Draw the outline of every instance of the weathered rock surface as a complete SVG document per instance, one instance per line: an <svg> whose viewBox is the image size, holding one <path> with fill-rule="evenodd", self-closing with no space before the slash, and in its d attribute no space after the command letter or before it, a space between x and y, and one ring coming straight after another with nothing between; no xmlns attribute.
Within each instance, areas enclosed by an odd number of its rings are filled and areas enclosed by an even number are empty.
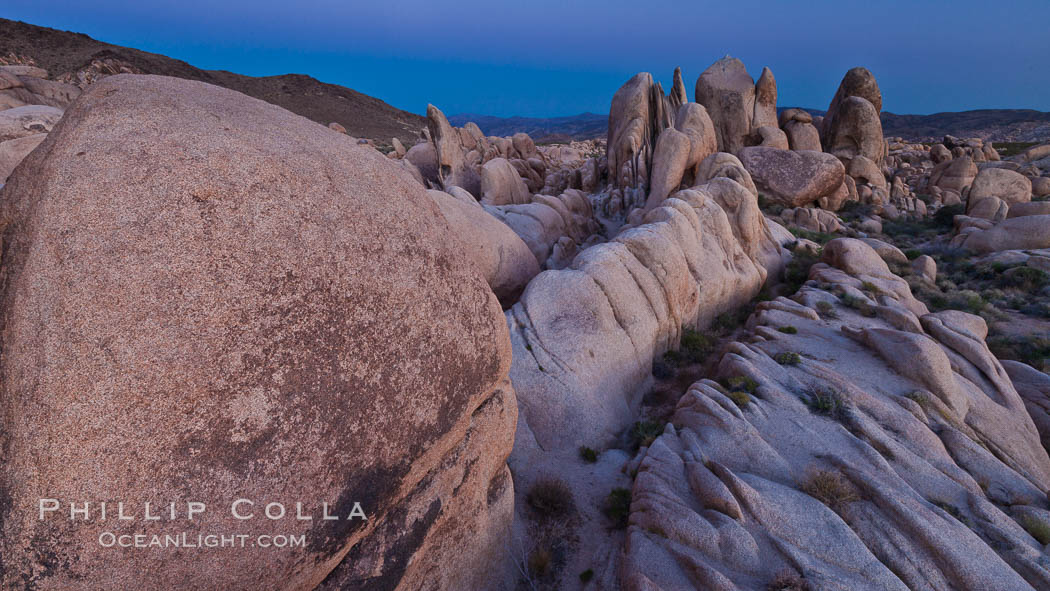
<svg viewBox="0 0 1050 591"><path fill-rule="evenodd" d="M977 166L969 156L963 156L939 164L930 172L929 185L945 190L952 191L961 195L966 190L970 187L978 173Z"/></svg>
<svg viewBox="0 0 1050 591"><path fill-rule="evenodd" d="M988 330L982 318L953 310L929 315L903 282L863 243L840 238L825 246L825 262L812 268L810 282L792 298L762 303L748 322L747 341L732 344L718 367L722 378L739 378L728 387L706 379L695 383L681 399L663 433L626 468L635 471L622 582L627 589L745 588L878 589L1042 589L1050 585L1045 549L1025 529L1028 518L1046 522L1050 463L1024 402L1002 366L983 344ZM778 579L796 586L769 586ZM793 335L777 329L795 327Z"/></svg>
<svg viewBox="0 0 1050 591"><path fill-rule="evenodd" d="M162 77L117 75L92 84L42 146L27 159L2 192L5 290L0 305L5 356L0 364L4 446L0 466L2 587L43 589L312 589L328 577L323 588L482 588L499 556L512 512L512 486L504 460L512 443L517 406L506 379L509 357L506 327L494 295L449 235L449 226L422 188L380 153L272 105L206 84ZM194 552L192 561L178 551L115 552L98 544L99 533L171 535L172 522L141 520L144 502L160 506L189 500L205 503L207 511L194 519L191 533L305 535L306 547L280 549L248 547ZM140 518L130 522L39 520L34 509L41 497L78 501L120 500ZM314 520L261 518L264 503L281 502L290 513L301 500ZM342 517L359 501L369 521L321 520L321 501ZM252 499L256 518L240 522L230 516L231 502Z"/></svg>
<svg viewBox="0 0 1050 591"><path fill-rule="evenodd" d="M741 150L739 154L740 160L749 173L760 193L771 199L788 207L797 207L811 204L823 197L829 196L841 187L846 172L841 162L830 154L811 151L791 151L765 147L749 147Z"/></svg>
<svg viewBox="0 0 1050 591"><path fill-rule="evenodd" d="M40 145L47 136L46 132L35 134L0 142L0 182L3 182L14 170L25 157Z"/></svg>
<svg viewBox="0 0 1050 591"><path fill-rule="evenodd" d="M1018 203L1030 202L1032 195L1032 182L1025 176L1013 171L999 168L984 168L978 172L971 185L968 197L969 201L979 201L987 197L997 197L1009 206Z"/></svg>
<svg viewBox="0 0 1050 591"><path fill-rule="evenodd" d="M780 213L780 217L786 225L798 227L810 231L828 233L836 232L842 229L839 218L833 213L820 208L803 207L785 209Z"/></svg>
<svg viewBox="0 0 1050 591"><path fill-rule="evenodd" d="M577 255L568 269L542 272L530 282L519 302L506 314L514 350L511 376L522 410L516 446L574 450L580 445L598 446L610 441L631 421L641 393L637 389L649 374L653 358L678 342L683 327L705 326L718 314L746 302L763 285L769 272L763 263L778 269L779 251L752 194L732 180L719 179L692 189L677 192L645 216L644 224L627 230L610 241L589 248Z"/></svg>
<svg viewBox="0 0 1050 591"><path fill-rule="evenodd" d="M780 126L787 136L790 149L796 150L822 151L819 130L812 124L813 118L809 113L801 109L788 109L780 114Z"/></svg>
<svg viewBox="0 0 1050 591"><path fill-rule="evenodd" d="M615 93L610 108L607 145L608 173L613 186L622 189L632 187L647 188L655 143L661 131L672 124L667 98L659 85L653 83L651 74L644 72L635 75Z"/></svg>
<svg viewBox="0 0 1050 591"><path fill-rule="evenodd" d="M695 101L705 107L714 124L719 151L737 154L746 144L746 139L751 132L755 109L755 82L748 73L743 63L738 59L726 56L708 67L699 77L695 86ZM775 81L773 83L774 114L775 112Z"/></svg>
<svg viewBox="0 0 1050 591"><path fill-rule="evenodd" d="M481 180L478 173L467 159L461 141L460 134L449 123L442 111L433 105L428 105L427 110L428 129L436 151L438 170L438 176L445 189L454 186L459 186L474 195L479 195L481 191Z"/></svg>
<svg viewBox="0 0 1050 591"><path fill-rule="evenodd" d="M751 126L754 131L762 127L778 128L777 101L777 87L775 79L769 67L764 67L755 85L755 100L753 116Z"/></svg>
<svg viewBox="0 0 1050 591"><path fill-rule="evenodd" d="M63 111L57 108L44 105L30 105L0 111L0 142L36 134L49 132L62 117Z"/></svg>
<svg viewBox="0 0 1050 591"><path fill-rule="evenodd" d="M1006 219L986 229L975 227L966 228L952 239L951 246L965 248L979 254L1005 250L1041 249L1050 247L1050 215L1030 215Z"/></svg>
<svg viewBox="0 0 1050 591"><path fill-rule="evenodd" d="M511 228L490 214L467 194L469 201L438 190L429 190L428 194L437 206L449 224L452 238L459 240L468 259L474 263L476 269L485 279L501 303L508 306L515 301L530 279L540 272L539 264L526 244ZM455 186L453 190L466 192Z"/></svg>
<svg viewBox="0 0 1050 591"><path fill-rule="evenodd" d="M845 160L859 154L865 156L881 166L886 153L886 145L884 140L880 118L882 103L881 92L873 75L866 68L858 67L848 71L841 82L822 122L823 128L822 137L825 150Z"/></svg>
<svg viewBox="0 0 1050 591"><path fill-rule="evenodd" d="M485 206L485 210L511 228L526 244L541 268L559 269L569 264L579 247L598 230L590 200L579 190L569 190L557 196L535 195L532 202L522 205Z"/></svg>
<svg viewBox="0 0 1050 591"><path fill-rule="evenodd" d="M531 202L531 196L527 187L515 168L505 158L495 158L483 164L481 172L480 202L487 205L525 204Z"/></svg>

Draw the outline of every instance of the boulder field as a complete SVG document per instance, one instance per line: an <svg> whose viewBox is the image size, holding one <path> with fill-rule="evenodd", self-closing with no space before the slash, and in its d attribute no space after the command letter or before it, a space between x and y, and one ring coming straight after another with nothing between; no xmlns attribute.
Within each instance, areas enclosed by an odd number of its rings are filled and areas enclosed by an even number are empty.
<svg viewBox="0 0 1050 591"><path fill-rule="evenodd" d="M488 137L474 122L457 127L433 104L415 142L350 137L339 123L324 126L227 89L173 78L99 72L74 87L30 64L0 66L0 585L18 589L543 590L1050 589L1050 375L1046 333L1050 321L1050 145L1011 155L976 137L920 143L882 136L882 93L871 71L855 67L845 74L824 114L777 106L777 81L768 67L755 80L740 60L727 56L702 71L690 102L680 67L668 92L646 71L633 76L611 97L606 138L562 143L528 136ZM93 514L120 501L138 515L174 502L184 517L192 501L208 508L178 526L194 534L302 537L295 547L123 552L100 544L100 534L169 535L172 520L68 520L63 513L87 501ZM230 508L240 498L260 513L279 502L288 517L236 519ZM42 498L59 504L53 519L37 517Z"/></svg>

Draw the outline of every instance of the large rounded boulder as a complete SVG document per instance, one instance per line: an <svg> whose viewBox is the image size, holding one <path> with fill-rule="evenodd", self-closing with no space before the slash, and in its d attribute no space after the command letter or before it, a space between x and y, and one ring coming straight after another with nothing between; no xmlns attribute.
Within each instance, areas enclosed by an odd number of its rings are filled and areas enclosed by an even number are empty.
<svg viewBox="0 0 1050 591"><path fill-rule="evenodd" d="M512 445L517 405L506 381L510 358L507 328L495 296L452 241L444 218L419 184L376 151L276 106L203 83L153 76L118 75L91 85L1 192L3 235L0 487L0 587L39 589L312 589L323 582L332 588L483 588L512 513L512 489L505 461ZM217 535L245 536L221 547L192 548ZM70 508L86 504L88 519L70 519ZM172 547L168 536L185 534L190 547ZM58 505L39 519L41 498ZM156 540L168 547L122 547ZM131 520L116 520L119 502Z"/></svg>
<svg viewBox="0 0 1050 591"><path fill-rule="evenodd" d="M822 198L833 195L843 184L845 173L844 165L834 155L813 151L795 151L756 146L742 149L739 154L739 159L750 175L759 191L768 198L787 207L798 207L811 204Z"/></svg>

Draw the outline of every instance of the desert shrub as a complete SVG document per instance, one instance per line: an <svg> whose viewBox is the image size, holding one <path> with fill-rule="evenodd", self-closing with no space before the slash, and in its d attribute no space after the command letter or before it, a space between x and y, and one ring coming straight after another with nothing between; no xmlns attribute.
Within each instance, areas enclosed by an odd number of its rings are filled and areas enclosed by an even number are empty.
<svg viewBox="0 0 1050 591"><path fill-rule="evenodd" d="M1050 544L1050 525L1043 521L1033 516L1025 516L1021 522L1026 531L1042 545Z"/></svg>
<svg viewBox="0 0 1050 591"><path fill-rule="evenodd" d="M808 280L810 269L814 263L819 262L819 254L812 254L802 251L794 253L791 260L786 267L784 273L785 290L792 293L796 291Z"/></svg>
<svg viewBox="0 0 1050 591"><path fill-rule="evenodd" d="M749 393L745 391L733 391L727 393L727 396L739 407L743 409L749 405L751 401L751 397Z"/></svg>
<svg viewBox="0 0 1050 591"><path fill-rule="evenodd" d="M1046 302L1033 302L1031 303L1025 303L1017 307L1021 313L1030 316L1044 318L1050 318L1050 303Z"/></svg>
<svg viewBox="0 0 1050 591"><path fill-rule="evenodd" d="M950 502L943 500L931 500L930 502L948 513L958 521L969 527L973 527L973 523L969 518L965 516L959 508Z"/></svg>
<svg viewBox="0 0 1050 591"><path fill-rule="evenodd" d="M800 487L799 489L837 512L848 503L860 500L856 490L852 484L837 472L825 470L815 470Z"/></svg>
<svg viewBox="0 0 1050 591"><path fill-rule="evenodd" d="M812 231L796 227L793 227L788 230L797 238L809 240L819 244L823 246L828 242L836 237L835 235L824 232Z"/></svg>
<svg viewBox="0 0 1050 591"><path fill-rule="evenodd" d="M821 317L829 319L835 319L839 317L834 310L833 306L829 301L823 300L816 303L816 309Z"/></svg>
<svg viewBox="0 0 1050 591"><path fill-rule="evenodd" d="M674 367L667 361L667 357L666 355L661 359L654 360L652 370L653 377L660 380L665 380L673 378L676 375Z"/></svg>
<svg viewBox="0 0 1050 591"><path fill-rule="evenodd" d="M545 546L540 546L533 549L528 558L528 568L530 575L538 579L542 579L546 577L551 573L554 561L553 554L550 549Z"/></svg>
<svg viewBox="0 0 1050 591"><path fill-rule="evenodd" d="M998 358L1019 361L1044 372L1050 371L1050 337L1032 335L1022 336L1011 336L995 335L987 339L987 344L992 353Z"/></svg>
<svg viewBox="0 0 1050 591"><path fill-rule="evenodd" d="M766 591L810 591L811 588L804 578L794 571L789 570L780 572L776 576L766 587Z"/></svg>
<svg viewBox="0 0 1050 591"><path fill-rule="evenodd" d="M910 260L914 260L918 258L918 257L922 255L921 251L917 249L911 248L912 249L907 249L903 251L906 257Z"/></svg>
<svg viewBox="0 0 1050 591"><path fill-rule="evenodd" d="M618 528L626 528L630 511L631 497L631 492L628 488L617 487L612 490L603 502L602 511L604 515L613 521L614 525Z"/></svg>
<svg viewBox="0 0 1050 591"><path fill-rule="evenodd" d="M571 513L574 508L574 503L572 493L568 486L561 480L553 477L542 477L534 483L526 496L526 503L537 513L543 517L562 517Z"/></svg>
<svg viewBox="0 0 1050 591"><path fill-rule="evenodd" d="M932 220L936 226L949 230L953 228L953 220L955 215L961 215L965 213L965 207L961 204L940 207L932 216Z"/></svg>
<svg viewBox="0 0 1050 591"><path fill-rule="evenodd" d="M1000 155L1000 157L1005 158L1019 154L1031 147L1039 144L1039 142L1000 142L996 141L993 146Z"/></svg>
<svg viewBox="0 0 1050 591"><path fill-rule="evenodd" d="M798 330L795 326L782 326L777 329L779 332L787 334L797 334Z"/></svg>
<svg viewBox="0 0 1050 591"><path fill-rule="evenodd" d="M774 358L776 362L782 365L797 365L801 362L801 358L799 354L794 352L782 352L777 354Z"/></svg>
<svg viewBox="0 0 1050 591"><path fill-rule="evenodd" d="M587 463L593 463L597 462L598 458L598 453L593 449L584 445L579 448L580 457Z"/></svg>
<svg viewBox="0 0 1050 591"><path fill-rule="evenodd" d="M881 293L881 289L873 283L869 281L863 281L862 284L862 290L868 292L875 294Z"/></svg>
<svg viewBox="0 0 1050 591"><path fill-rule="evenodd" d="M972 290L962 290L947 295L942 298L936 298L933 304L936 309L952 309L964 311L974 314L978 314L988 306L988 302L978 293Z"/></svg>
<svg viewBox="0 0 1050 591"><path fill-rule="evenodd" d="M998 283L1001 287L1008 288L1013 288L1028 292L1033 292L1041 288L1050 283L1050 276L1044 271L1031 267L1024 266L1020 267L1016 267L998 275Z"/></svg>
<svg viewBox="0 0 1050 591"><path fill-rule="evenodd" d="M925 410L928 409L930 402L929 393L920 390L916 390L907 394L906 397L912 400Z"/></svg>
<svg viewBox="0 0 1050 591"><path fill-rule="evenodd" d="M833 390L825 388L815 388L809 392L805 401L808 407L813 413L823 415L841 421L848 418L848 407L839 393Z"/></svg>
<svg viewBox="0 0 1050 591"><path fill-rule="evenodd" d="M634 423L631 430L631 437L634 447L646 447L652 444L653 441L663 433L665 424L647 420Z"/></svg>
<svg viewBox="0 0 1050 591"><path fill-rule="evenodd" d="M754 393L758 386L758 383L752 378L748 376L732 376L725 380L724 386L731 392L736 391L743 391L749 393Z"/></svg>
<svg viewBox="0 0 1050 591"><path fill-rule="evenodd" d="M594 575L593 569L588 568L588 569L580 573L579 576L580 581L586 583L593 579Z"/></svg>
<svg viewBox="0 0 1050 591"><path fill-rule="evenodd" d="M856 310L866 317L875 317L877 313L876 308L863 298L857 297L845 293L840 296L843 304L852 309Z"/></svg>

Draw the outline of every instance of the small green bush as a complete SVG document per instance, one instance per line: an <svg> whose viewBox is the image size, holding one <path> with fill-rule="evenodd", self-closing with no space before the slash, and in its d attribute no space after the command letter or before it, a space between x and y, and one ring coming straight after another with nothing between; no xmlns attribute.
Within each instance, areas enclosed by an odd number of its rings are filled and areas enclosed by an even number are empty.
<svg viewBox="0 0 1050 591"><path fill-rule="evenodd" d="M973 522L961 512L959 508L950 502L942 500L931 500L931 503L945 511L958 521L969 527L973 527Z"/></svg>
<svg viewBox="0 0 1050 591"><path fill-rule="evenodd" d="M1037 268L1024 266L1025 267L1017 267L999 275L999 283L1002 287L1019 289L1028 292L1033 292L1041 288L1050 283L1050 275L1043 271Z"/></svg>
<svg viewBox="0 0 1050 591"><path fill-rule="evenodd" d="M940 207L933 216L932 221L941 228L950 230L953 226L954 216L965 214L965 207L961 204Z"/></svg>
<svg viewBox="0 0 1050 591"><path fill-rule="evenodd" d="M825 300L816 302L816 309L820 316L829 319L837 319L838 316L834 309L833 305L829 302Z"/></svg>
<svg viewBox="0 0 1050 591"><path fill-rule="evenodd" d="M918 258L918 257L922 255L921 251L917 249L907 249L903 251L906 257L910 260L914 260Z"/></svg>
<svg viewBox="0 0 1050 591"><path fill-rule="evenodd" d="M726 395L739 407L743 409L748 407L751 401L751 397L749 393L745 391L732 391Z"/></svg>
<svg viewBox="0 0 1050 591"><path fill-rule="evenodd" d="M691 329L685 329L683 332L680 345L679 354L684 357L686 361L697 363L702 362L714 349L715 341L712 337Z"/></svg>
<svg viewBox="0 0 1050 591"><path fill-rule="evenodd" d="M584 445L579 448L580 457L587 463L593 463L597 462L598 458L598 453L593 449Z"/></svg>
<svg viewBox="0 0 1050 591"><path fill-rule="evenodd" d="M810 391L806 400L807 405L812 412L830 417L836 420L845 420L848 416L848 408L846 404L838 393L832 390L824 388L817 388Z"/></svg>
<svg viewBox="0 0 1050 591"><path fill-rule="evenodd" d="M602 511L605 516L612 520L617 528L626 528L630 512L631 496L631 492L628 488L617 487L612 490L606 498L602 507Z"/></svg>
<svg viewBox="0 0 1050 591"><path fill-rule="evenodd" d="M862 298L843 293L841 297L843 304L852 309L856 310L866 317L874 317L878 314L876 308L869 303L869 302Z"/></svg>
<svg viewBox="0 0 1050 591"><path fill-rule="evenodd" d="M631 430L631 436L635 447L646 447L652 444L653 441L663 433L665 424L648 420L634 423Z"/></svg>
<svg viewBox="0 0 1050 591"><path fill-rule="evenodd" d="M828 242L836 237L835 235L829 233L812 231L794 227L788 229L795 237L812 241L823 246Z"/></svg>
<svg viewBox="0 0 1050 591"><path fill-rule="evenodd" d="M784 274L785 291L789 293L794 293L808 280L810 268L819 261L821 255L805 252L795 252L785 269Z"/></svg>
<svg viewBox="0 0 1050 591"><path fill-rule="evenodd" d="M797 365L802 362L799 354L794 352L782 352L777 354L774 358L776 362L782 365Z"/></svg>
<svg viewBox="0 0 1050 591"><path fill-rule="evenodd" d="M1022 524L1026 531L1042 545L1050 544L1050 525L1043 521L1032 516L1027 516L1022 520Z"/></svg>
<svg viewBox="0 0 1050 591"><path fill-rule="evenodd" d="M784 326L777 329L780 333L790 334L797 334L798 330L795 326Z"/></svg>
<svg viewBox="0 0 1050 591"><path fill-rule="evenodd" d="M724 384L729 391L743 391L749 393L754 393L758 386L758 383L752 378L748 376L734 376L729 378L728 378Z"/></svg>
<svg viewBox="0 0 1050 591"><path fill-rule="evenodd" d="M986 342L992 353L999 359L1007 359L1022 362L1044 372L1050 372L1050 337L1032 335L1024 336L1009 336L997 335L988 338Z"/></svg>
<svg viewBox="0 0 1050 591"><path fill-rule="evenodd" d="M588 569L580 573L579 576L580 581L586 583L593 579L594 575L593 569L588 568Z"/></svg>

